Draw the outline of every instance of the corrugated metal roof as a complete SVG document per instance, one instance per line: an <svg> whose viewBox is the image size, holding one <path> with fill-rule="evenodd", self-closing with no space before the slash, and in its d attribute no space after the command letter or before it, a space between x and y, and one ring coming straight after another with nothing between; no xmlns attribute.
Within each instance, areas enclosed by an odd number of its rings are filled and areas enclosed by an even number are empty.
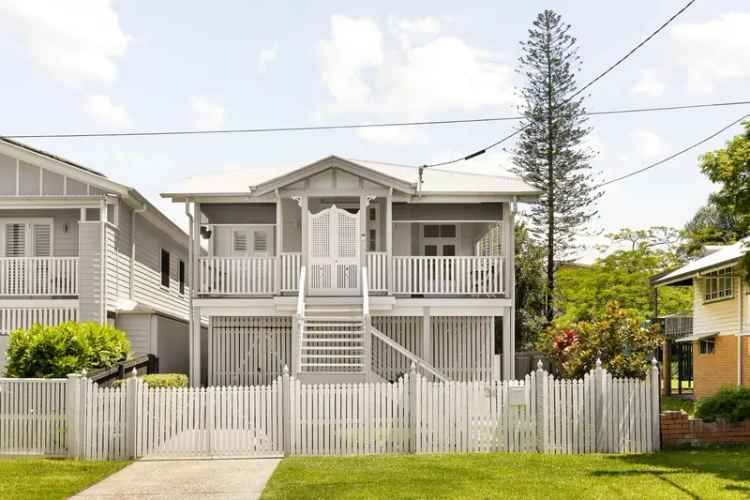
<svg viewBox="0 0 750 500"><path fill-rule="evenodd" d="M429 168L424 171L422 191L426 193L493 193L527 195L537 195L540 191L525 182L519 177L511 175L490 175L483 173L460 171L450 171L445 169ZM299 169L301 166L277 165L234 170L186 178L183 184L170 192L179 193L223 194L232 193L247 193L250 186L259 185ZM418 171L416 167L403 166L369 161L348 159L353 163L405 182L416 184L418 180Z"/></svg>
<svg viewBox="0 0 750 500"><path fill-rule="evenodd" d="M13 140L5 138L0 138L0 140L7 143L30 151L37 154L45 156L73 167L87 172L101 177L106 178L106 176L102 173L90 168L74 162L59 156L29 145Z"/></svg>
<svg viewBox="0 0 750 500"><path fill-rule="evenodd" d="M674 270L655 280L654 285L665 284L687 278L692 276L699 272L715 268L738 261L749 249L750 241L749 237L734 244L724 246L719 248L711 247L712 252L704 257L693 261L684 266Z"/></svg>

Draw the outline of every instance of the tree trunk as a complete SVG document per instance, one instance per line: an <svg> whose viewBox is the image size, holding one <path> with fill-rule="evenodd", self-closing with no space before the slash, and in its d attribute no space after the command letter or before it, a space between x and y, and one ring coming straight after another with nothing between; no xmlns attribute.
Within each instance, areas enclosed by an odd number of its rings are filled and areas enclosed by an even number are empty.
<svg viewBox="0 0 750 500"><path fill-rule="evenodd" d="M553 124L552 115L552 98L553 88L551 78L552 78L550 38L549 32L551 28L549 22L549 16L546 20L547 37L546 37L547 78L547 173L548 177L547 196L547 290L548 297L546 311L546 315L548 322L552 320L554 316L554 310L553 301L555 284L554 265L555 222L554 217L554 162L553 139L552 128Z"/></svg>

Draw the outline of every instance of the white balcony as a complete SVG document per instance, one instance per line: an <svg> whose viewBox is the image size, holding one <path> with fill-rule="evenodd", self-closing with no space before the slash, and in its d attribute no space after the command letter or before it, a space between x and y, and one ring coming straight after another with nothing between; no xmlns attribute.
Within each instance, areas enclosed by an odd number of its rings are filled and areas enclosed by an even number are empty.
<svg viewBox="0 0 750 500"><path fill-rule="evenodd" d="M0 262L0 296L78 296L78 257L1 257Z"/></svg>

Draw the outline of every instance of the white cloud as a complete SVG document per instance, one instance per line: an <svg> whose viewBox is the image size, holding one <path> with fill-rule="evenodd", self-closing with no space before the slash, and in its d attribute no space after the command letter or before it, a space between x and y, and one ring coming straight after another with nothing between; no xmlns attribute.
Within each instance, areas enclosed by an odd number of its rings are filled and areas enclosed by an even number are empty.
<svg viewBox="0 0 750 500"><path fill-rule="evenodd" d="M278 49L274 47L275 48L265 48L260 51L258 55L257 62L257 70L259 74L265 74L273 63L275 63L278 57Z"/></svg>
<svg viewBox="0 0 750 500"><path fill-rule="evenodd" d="M103 95L89 95L85 101L85 110L101 122L115 127L122 128L129 126L131 122L131 117L124 107L114 104L109 96Z"/></svg>
<svg viewBox="0 0 750 500"><path fill-rule="evenodd" d="M193 125L197 128L213 129L220 128L224 123L225 108L220 104L205 97L190 97L190 103L193 115Z"/></svg>
<svg viewBox="0 0 750 500"><path fill-rule="evenodd" d="M750 12L729 12L703 23L685 23L674 26L669 33L674 44L674 50L676 61L687 70L687 91L694 94L708 94L714 92L720 84L728 80L740 80L750 78L750 37L747 32L750 21Z"/></svg>
<svg viewBox="0 0 750 500"><path fill-rule="evenodd" d="M57 80L73 84L86 81L113 82L117 77L117 60L124 54L131 39L121 28L117 14L110 0L71 0L63 2L55 0L22 1L0 0L0 30L20 33L25 42L25 47L33 63L46 71Z"/></svg>
<svg viewBox="0 0 750 500"><path fill-rule="evenodd" d="M370 18L351 18L334 14L331 19L331 36L319 46L321 81L334 99L325 109L328 115L344 113L365 113L373 116L414 120L430 117L442 112L505 109L518 103L511 84L512 66L500 62L497 55L474 47L457 37L439 35L440 22L433 18L410 19L390 18L389 23L393 36L399 43L388 45L377 23ZM385 132L360 132L360 136L381 141L390 134L400 143L404 143L404 136ZM428 40L416 40L426 35Z"/></svg>
<svg viewBox="0 0 750 500"><path fill-rule="evenodd" d="M653 159L667 153L668 149L668 144L663 141L660 136L650 131L644 129L640 129L631 133L630 136L640 157L644 159Z"/></svg>
<svg viewBox="0 0 750 500"><path fill-rule="evenodd" d="M669 86L666 80L657 70L651 69L644 69L639 72L641 73L640 78L633 88L633 92L637 94L642 94L651 97L658 97L662 95Z"/></svg>

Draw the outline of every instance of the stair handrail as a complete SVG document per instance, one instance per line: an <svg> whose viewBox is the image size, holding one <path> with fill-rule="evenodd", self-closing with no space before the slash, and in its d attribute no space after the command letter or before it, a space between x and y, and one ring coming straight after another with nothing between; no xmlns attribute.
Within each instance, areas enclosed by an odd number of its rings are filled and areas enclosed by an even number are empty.
<svg viewBox="0 0 750 500"><path fill-rule="evenodd" d="M363 354L364 358L363 367L366 373L372 373L372 342L370 332L372 328L372 324L370 315L369 296L368 271L366 266L362 266L362 283L363 305L363 321L364 337Z"/></svg>
<svg viewBox="0 0 750 500"><path fill-rule="evenodd" d="M418 356L374 327L370 327L371 334L387 345L406 357L414 363L417 368L422 368L429 373L442 382L446 382L449 380L442 373L429 363Z"/></svg>
<svg viewBox="0 0 750 500"><path fill-rule="evenodd" d="M362 268L362 283L363 305L363 315L368 318L369 315L369 298L368 275L368 271L366 266Z"/></svg>
<svg viewBox="0 0 750 500"><path fill-rule="evenodd" d="M306 270L306 266L301 266L298 287L297 314L298 318L304 318L305 304L305 290Z"/></svg>

